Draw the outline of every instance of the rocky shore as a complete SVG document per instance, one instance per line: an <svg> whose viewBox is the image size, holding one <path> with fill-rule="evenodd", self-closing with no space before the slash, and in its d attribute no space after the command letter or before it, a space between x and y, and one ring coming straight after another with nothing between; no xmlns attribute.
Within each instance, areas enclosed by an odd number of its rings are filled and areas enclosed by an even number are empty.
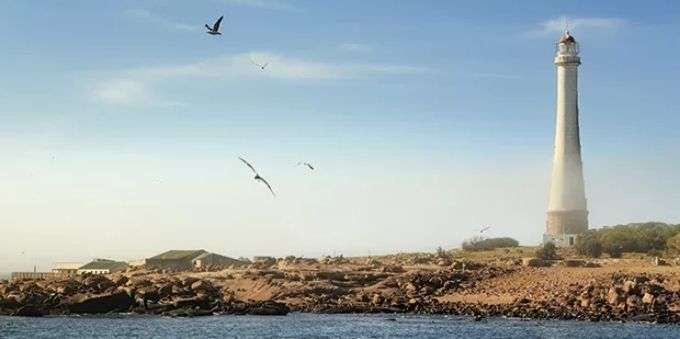
<svg viewBox="0 0 680 339"><path fill-rule="evenodd" d="M605 265L601 267L525 267L515 260L486 262L475 262L416 256L389 260L329 258L325 260L289 258L254 264L249 267L209 272L169 272L139 269L108 275L89 275L50 280L0 281L0 315L29 316L122 313L152 314L177 317L227 314L284 315L290 312L345 313L404 313L469 315L479 319L494 316L551 319L572 319L596 321L644 321L662 323L680 323L680 270L673 268L656 269L636 264Z"/></svg>

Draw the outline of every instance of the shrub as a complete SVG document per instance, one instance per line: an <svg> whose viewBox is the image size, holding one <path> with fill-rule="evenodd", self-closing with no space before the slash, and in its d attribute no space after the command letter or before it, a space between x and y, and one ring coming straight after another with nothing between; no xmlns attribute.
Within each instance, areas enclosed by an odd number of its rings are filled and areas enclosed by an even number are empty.
<svg viewBox="0 0 680 339"><path fill-rule="evenodd" d="M577 254L587 256L593 258L599 258L603 252L602 245L600 241L594 232L589 232L578 236L575 247Z"/></svg>
<svg viewBox="0 0 680 339"><path fill-rule="evenodd" d="M622 253L627 252L650 253L648 252L657 253L668 249L680 253L680 238L673 240L680 232L680 225L673 225L655 222L649 222L645 223L637 223L607 227L592 230L577 239L576 248L577 253L594 257L598 256L597 252L604 252L615 258L621 257Z"/></svg>
<svg viewBox="0 0 680 339"><path fill-rule="evenodd" d="M507 237L493 238L485 238L477 236L463 242L461 247L465 250L472 251L477 251L492 250L498 248L516 247L519 246L518 241L512 238Z"/></svg>
<svg viewBox="0 0 680 339"><path fill-rule="evenodd" d="M655 222L649 222L645 223L639 223L623 225L619 225L612 227L599 228L596 232L604 249L620 250L622 252L636 252L645 253L651 250L657 250L661 251L666 249L668 239L672 237L680 232L680 225L673 225Z"/></svg>
<svg viewBox="0 0 680 339"><path fill-rule="evenodd" d="M666 247L670 252L677 253L675 254L680 253L680 233L679 233L674 236L668 239L666 243Z"/></svg>
<svg viewBox="0 0 680 339"><path fill-rule="evenodd" d="M550 260L555 259L557 258L556 247L552 242L547 242L541 247L536 250L535 255L537 258L545 260Z"/></svg>
<svg viewBox="0 0 680 339"><path fill-rule="evenodd" d="M623 249L621 245L613 244L611 244L607 247L605 247L605 252L612 258L621 258L623 253Z"/></svg>

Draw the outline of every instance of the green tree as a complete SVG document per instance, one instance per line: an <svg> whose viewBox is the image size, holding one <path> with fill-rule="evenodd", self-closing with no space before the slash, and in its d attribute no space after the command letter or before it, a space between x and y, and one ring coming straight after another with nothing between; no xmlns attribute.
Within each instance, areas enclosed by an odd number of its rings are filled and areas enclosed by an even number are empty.
<svg viewBox="0 0 680 339"><path fill-rule="evenodd" d="M617 244L610 244L606 247L605 248L605 252L612 258L621 258L624 251L622 246Z"/></svg>
<svg viewBox="0 0 680 339"><path fill-rule="evenodd" d="M600 241L595 232L588 232L578 236L575 246L575 249L578 254L587 256L593 258L599 258L601 255L603 250L602 245Z"/></svg>

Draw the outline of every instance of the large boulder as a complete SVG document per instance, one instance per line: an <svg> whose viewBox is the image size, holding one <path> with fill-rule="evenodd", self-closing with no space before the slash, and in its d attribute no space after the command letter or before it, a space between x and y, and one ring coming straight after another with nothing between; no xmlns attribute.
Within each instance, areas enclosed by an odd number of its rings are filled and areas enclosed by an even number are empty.
<svg viewBox="0 0 680 339"><path fill-rule="evenodd" d="M47 314L44 310L34 305L25 305L27 306L20 307L17 311L12 314L13 316L32 317L41 317Z"/></svg>
<svg viewBox="0 0 680 339"><path fill-rule="evenodd" d="M82 314L94 314L126 311L134 304L134 299L124 291L118 290L111 293L97 294L93 295L85 294L78 294L66 300L64 303L66 307L71 313Z"/></svg>
<svg viewBox="0 0 680 339"><path fill-rule="evenodd" d="M99 274L91 275L85 277L82 281L82 285L88 289L92 291L101 292L109 288L114 286L113 282L104 276Z"/></svg>
<svg viewBox="0 0 680 339"><path fill-rule="evenodd" d="M257 315L287 315L290 311L289 307L286 304L272 301L265 301L259 302L254 304L250 306L248 310L248 314Z"/></svg>

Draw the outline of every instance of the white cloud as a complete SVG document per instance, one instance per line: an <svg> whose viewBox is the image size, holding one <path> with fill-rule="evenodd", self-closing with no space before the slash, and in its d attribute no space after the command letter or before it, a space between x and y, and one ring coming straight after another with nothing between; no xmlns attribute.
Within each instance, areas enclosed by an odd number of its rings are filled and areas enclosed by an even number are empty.
<svg viewBox="0 0 680 339"><path fill-rule="evenodd" d="M103 81L95 86L91 93L94 99L109 104L130 104L147 101L150 97L147 87L144 83L136 80L128 79L111 79L109 80Z"/></svg>
<svg viewBox="0 0 680 339"><path fill-rule="evenodd" d="M372 47L366 44L356 43L345 43L340 45L340 49L344 51L351 52L370 52L372 49Z"/></svg>
<svg viewBox="0 0 680 339"><path fill-rule="evenodd" d="M198 30L201 26L190 25L184 23L176 22L167 18L160 16L149 11L144 9L133 9L125 11L125 15L130 18L135 20L149 24L154 26L158 26L166 28L175 30L190 31L194 31Z"/></svg>
<svg viewBox="0 0 680 339"><path fill-rule="evenodd" d="M279 0L221 0L221 2L233 5L251 7L264 9L271 10L296 10L296 8L287 2Z"/></svg>
<svg viewBox="0 0 680 339"><path fill-rule="evenodd" d="M527 33L531 36L543 36L562 33L567 26L570 31L606 30L611 30L621 28L626 24L625 20L617 18L590 17L586 18L570 18L562 16L562 17L548 20L539 24L540 27Z"/></svg>
<svg viewBox="0 0 680 339"><path fill-rule="evenodd" d="M420 74L431 72L428 68L406 65L386 64L336 63L328 62L304 60L266 52L254 52L219 57L201 60L184 64L165 66L156 66L132 69L107 74L100 77L93 93L94 97L103 102L115 104L126 104L147 102L157 100L151 93L151 88L156 83L166 83L173 79L192 78L246 80L244 79L272 78L293 81L316 81L344 79L355 79ZM264 71L254 64L269 64Z"/></svg>

